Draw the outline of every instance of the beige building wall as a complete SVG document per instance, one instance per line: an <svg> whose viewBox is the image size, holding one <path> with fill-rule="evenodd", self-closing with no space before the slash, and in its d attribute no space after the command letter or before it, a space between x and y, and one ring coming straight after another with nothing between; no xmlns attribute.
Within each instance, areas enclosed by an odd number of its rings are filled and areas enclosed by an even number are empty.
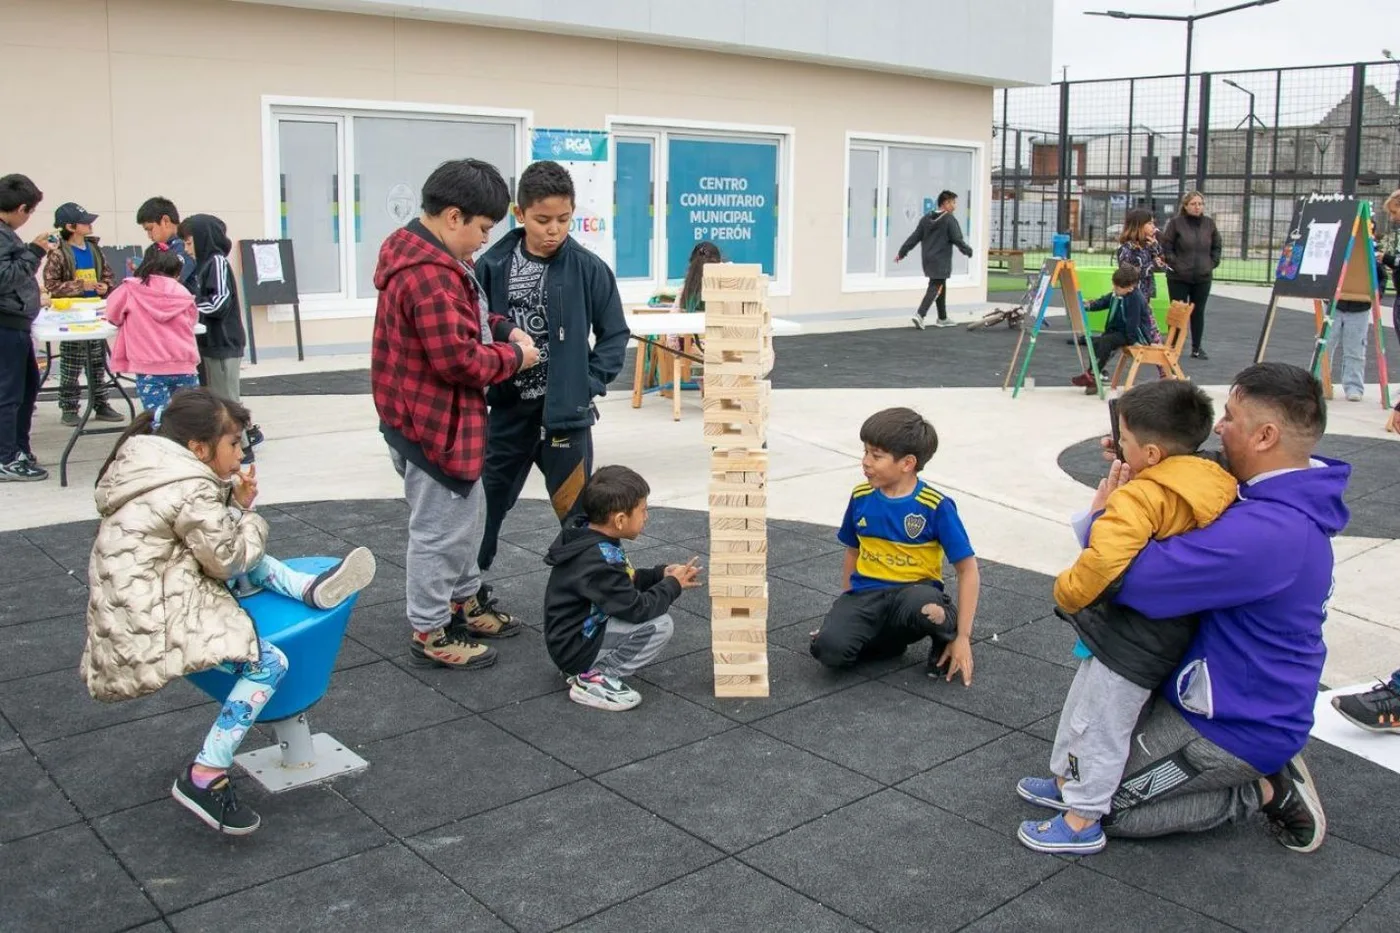
<svg viewBox="0 0 1400 933"><path fill-rule="evenodd" d="M786 316L913 306L922 291L923 279L911 280L909 290L843 292L847 134L871 133L965 141L984 147L973 173L982 187L973 249L986 254L992 90L988 87L801 63L538 33L210 0L0 0L0 57L10 78L9 121L23 132L5 135L0 170L28 173L46 194L41 216L70 199L101 215L95 232L111 244L142 242L133 214L144 198L162 193L187 213L210 212L226 219L233 239L265 236L263 106L264 95L516 109L532 112L534 127L604 128L609 115L793 127L795 173L783 196L792 198L792 294L773 301L774 312ZM308 345L365 344L372 320L361 317L306 321L304 331ZM292 343L291 324L270 323L259 309L257 335L260 349ZM968 285L948 291L952 304L985 298L985 264L976 264Z"/></svg>

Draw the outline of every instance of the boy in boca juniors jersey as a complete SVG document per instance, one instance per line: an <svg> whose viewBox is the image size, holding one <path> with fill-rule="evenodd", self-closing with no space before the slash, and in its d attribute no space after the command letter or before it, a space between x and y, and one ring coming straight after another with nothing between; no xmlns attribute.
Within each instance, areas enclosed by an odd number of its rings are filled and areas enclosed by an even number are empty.
<svg viewBox="0 0 1400 933"><path fill-rule="evenodd" d="M926 670L930 677L944 672L948 681L960 674L965 685L970 685L973 671L971 632L981 585L976 558L953 502L917 476L938 448L935 427L910 408L892 408L874 414L862 426L860 434L865 450L861 464L867 481L854 489L837 539L848 548L843 569L843 589L811 641L811 654L829 668L848 668L862 661L899 657L910 645L929 637L931 642ZM943 572L944 557L956 570L958 593L956 602L946 593Z"/></svg>

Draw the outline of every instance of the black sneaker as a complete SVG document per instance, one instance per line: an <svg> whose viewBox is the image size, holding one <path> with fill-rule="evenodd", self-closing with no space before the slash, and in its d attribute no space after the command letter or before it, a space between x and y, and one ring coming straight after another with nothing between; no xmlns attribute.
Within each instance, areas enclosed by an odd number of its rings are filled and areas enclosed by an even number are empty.
<svg viewBox="0 0 1400 933"><path fill-rule="evenodd" d="M241 460L241 464L245 466L253 464L255 461L255 454L253 448L250 446L244 450Z"/></svg>
<svg viewBox="0 0 1400 933"><path fill-rule="evenodd" d="M79 416L77 412L73 411L64 411L61 415L61 423L65 426L76 427L79 423Z"/></svg>
<svg viewBox="0 0 1400 933"><path fill-rule="evenodd" d="M1267 778L1274 790L1274 799L1261 809L1272 825L1273 832L1280 843L1291 850L1304 853L1315 851L1324 842L1326 831L1326 818L1309 771L1301 753L1289 761L1283 770Z"/></svg>
<svg viewBox="0 0 1400 933"><path fill-rule="evenodd" d="M25 454L19 454L7 464L0 465L0 482L33 482L46 480L49 476L48 472L37 465Z"/></svg>
<svg viewBox="0 0 1400 933"><path fill-rule="evenodd" d="M250 447L255 447L263 443L265 438L260 426L254 424L247 428L246 433Z"/></svg>
<svg viewBox="0 0 1400 933"><path fill-rule="evenodd" d="M1331 703L1339 713L1358 727L1370 732L1400 734L1400 693L1389 682L1380 682L1371 692L1333 697Z"/></svg>
<svg viewBox="0 0 1400 933"><path fill-rule="evenodd" d="M1190 355L1192 359L1207 360L1210 358L1203 348L1193 348Z"/></svg>
<svg viewBox="0 0 1400 933"><path fill-rule="evenodd" d="M231 779L225 774L214 781L206 788L201 788L191 779L192 765L183 771L172 787L172 796L209 826L224 834L238 836L251 834L260 826L260 818L256 812L238 803Z"/></svg>
<svg viewBox="0 0 1400 933"><path fill-rule="evenodd" d="M124 422L126 418L106 403L96 408L93 415L98 421L110 423Z"/></svg>

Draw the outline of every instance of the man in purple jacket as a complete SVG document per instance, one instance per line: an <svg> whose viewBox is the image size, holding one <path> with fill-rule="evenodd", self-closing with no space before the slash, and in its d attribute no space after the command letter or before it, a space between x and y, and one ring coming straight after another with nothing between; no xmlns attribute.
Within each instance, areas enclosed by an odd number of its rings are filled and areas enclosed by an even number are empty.
<svg viewBox="0 0 1400 933"><path fill-rule="evenodd" d="M1278 828L1281 844L1300 852L1314 851L1325 838L1325 815L1301 753L1313 723L1313 710L1326 653L1321 631L1333 582L1332 538L1350 518L1342 499L1350 466L1311 455L1325 428L1326 412L1320 383L1300 367L1268 362L1246 368L1237 377L1217 429L1231 471L1240 482L1240 499L1208 527L1147 545L1125 576L1116 601L1155 618L1199 613L1199 631L1178 668L1147 708L1134 733L1130 757L1104 829L1112 836L1141 837L1208 830L1261 811Z"/></svg>

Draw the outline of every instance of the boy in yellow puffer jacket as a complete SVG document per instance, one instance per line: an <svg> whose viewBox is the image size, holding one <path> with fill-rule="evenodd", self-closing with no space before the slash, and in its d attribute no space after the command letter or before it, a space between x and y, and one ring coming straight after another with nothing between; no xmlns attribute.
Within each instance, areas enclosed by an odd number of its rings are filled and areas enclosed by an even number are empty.
<svg viewBox="0 0 1400 933"><path fill-rule="evenodd" d="M1063 707L1051 757L1052 778L1025 778L1016 785L1021 798L1062 812L1054 820L1024 822L1017 836L1031 849L1050 853L1090 854L1102 850L1105 840L1099 821L1110 813L1128 756L1132 730L1144 703L1178 664L1195 634L1195 616L1151 620L1106 598L1117 581L1149 541L1173 536L1211 524L1239 496L1236 480L1216 460L1196 453L1211 431L1214 409L1207 394L1187 381L1164 380L1135 387L1120 398L1118 413L1121 456L1132 479L1104 498L1102 485L1081 538L1086 546L1072 567L1060 574L1053 586L1058 615L1072 623L1081 637L1075 652L1082 660Z"/></svg>

